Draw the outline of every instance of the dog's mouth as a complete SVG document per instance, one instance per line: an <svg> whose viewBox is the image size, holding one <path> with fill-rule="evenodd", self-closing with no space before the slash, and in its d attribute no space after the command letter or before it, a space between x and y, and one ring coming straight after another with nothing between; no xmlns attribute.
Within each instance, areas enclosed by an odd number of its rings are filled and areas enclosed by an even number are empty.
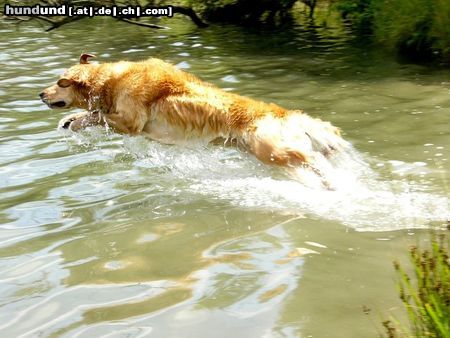
<svg viewBox="0 0 450 338"><path fill-rule="evenodd" d="M57 102L49 103L49 107L52 108L62 108L66 106L66 103L63 101L55 101Z"/></svg>

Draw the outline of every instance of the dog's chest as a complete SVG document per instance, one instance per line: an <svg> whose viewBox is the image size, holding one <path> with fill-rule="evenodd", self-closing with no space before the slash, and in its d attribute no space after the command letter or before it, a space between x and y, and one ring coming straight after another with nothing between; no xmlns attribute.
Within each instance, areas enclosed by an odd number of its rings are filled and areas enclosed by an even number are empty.
<svg viewBox="0 0 450 338"><path fill-rule="evenodd" d="M183 140L185 136L183 130L179 127L171 125L165 121L161 119L154 119L146 123L144 127L143 131L149 138L165 143L172 144L177 143Z"/></svg>
<svg viewBox="0 0 450 338"><path fill-rule="evenodd" d="M190 143L194 141L197 142L199 141L206 144L218 137L214 135L209 135L209 133L201 132L180 126L171 124L163 118L158 117L153 119L146 123L144 127L143 132L146 136L152 139L163 143L170 144L179 144Z"/></svg>

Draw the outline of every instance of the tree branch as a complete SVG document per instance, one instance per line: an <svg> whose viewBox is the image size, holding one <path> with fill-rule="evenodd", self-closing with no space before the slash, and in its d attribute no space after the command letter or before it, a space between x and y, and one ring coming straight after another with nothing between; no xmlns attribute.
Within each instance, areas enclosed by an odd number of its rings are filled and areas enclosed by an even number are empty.
<svg viewBox="0 0 450 338"><path fill-rule="evenodd" d="M20 22L25 21L29 21L36 19L50 24L50 27L45 30L47 31L51 31L69 23L83 19L84 16L65 17L61 19L55 19L42 16L31 17L6 17L2 15L3 18L9 20L15 20ZM48 5L54 5L54 6L68 3L73 4L87 6L113 5L117 5L116 0L107 0L102 2L98 0L77 0L70 2L67 0L41 0L41 3ZM189 17L195 25L201 28L208 27L208 24L201 19L192 8L180 6L172 6L173 13L178 13ZM131 16L129 17L115 17L115 19L131 24L148 28L157 29L170 29L169 27L153 24L146 23L138 21L140 19ZM134 3L139 6L139 0L132 0L127 3ZM14 3L17 1L12 1L10 2ZM150 8L148 6L143 8ZM0 8L0 14L2 14Z"/></svg>
<svg viewBox="0 0 450 338"><path fill-rule="evenodd" d="M199 17L192 8L188 7L176 6L172 6L173 13L179 13L188 16L197 26L201 28L205 28L209 26L209 25L200 19Z"/></svg>
<svg viewBox="0 0 450 338"><path fill-rule="evenodd" d="M80 16L76 16L74 17L66 17L63 19L58 21L54 21L50 20L51 23L52 21L52 26L45 30L48 32L58 28L63 25L76 21L83 19L85 17ZM42 17L37 17L38 19L42 19Z"/></svg>
<svg viewBox="0 0 450 338"><path fill-rule="evenodd" d="M144 27L156 29L170 29L169 27L152 24L145 23L136 21L130 19L118 17L117 17L114 19L132 24Z"/></svg>
<svg viewBox="0 0 450 338"><path fill-rule="evenodd" d="M52 24L53 25L57 22L46 17L41 16L37 16L34 18L41 20ZM32 19L31 17L27 20L31 20Z"/></svg>

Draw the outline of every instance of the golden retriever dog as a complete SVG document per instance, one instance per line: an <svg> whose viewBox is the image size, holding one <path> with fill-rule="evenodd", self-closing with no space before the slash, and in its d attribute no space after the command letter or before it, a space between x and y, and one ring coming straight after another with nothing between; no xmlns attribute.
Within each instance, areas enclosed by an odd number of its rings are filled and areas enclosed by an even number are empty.
<svg viewBox="0 0 450 338"><path fill-rule="evenodd" d="M323 163L347 146L347 142L341 138L339 129L326 122L311 117L299 110L289 110L272 103L266 103L225 91L175 67L167 62L154 58L139 62L89 63L90 54L81 54L80 63L68 69L54 86L46 88L39 96L50 108L83 108L86 112L69 115L60 121L60 127L77 131L93 125L107 125L117 132L132 135L142 134L152 139L165 143L181 143L195 139L208 143L218 139L229 141L250 152L263 162L280 166L309 168L317 175L322 175L320 168Z"/></svg>

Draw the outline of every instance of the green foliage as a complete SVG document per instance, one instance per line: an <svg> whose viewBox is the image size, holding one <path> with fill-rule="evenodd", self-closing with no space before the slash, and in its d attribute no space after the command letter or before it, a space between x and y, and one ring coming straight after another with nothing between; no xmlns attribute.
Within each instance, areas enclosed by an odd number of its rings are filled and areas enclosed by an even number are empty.
<svg viewBox="0 0 450 338"><path fill-rule="evenodd" d="M394 265L399 277L399 291L400 297L406 308L411 326L411 335L403 332L394 326L390 320L383 323L390 338L398 337L400 332L402 336L429 337L446 338L450 337L450 267L448 244L448 240L444 234L439 237L433 237L430 250L422 250L414 246L410 252L410 256L414 271L414 277L410 278L409 276L398 263L394 263Z"/></svg>
<svg viewBox="0 0 450 338"><path fill-rule="evenodd" d="M437 54L446 59L450 57L450 0L338 0L337 8L344 18L350 19L353 25L361 32L374 34L375 41L394 50L398 50L403 55L415 59L431 59Z"/></svg>
<svg viewBox="0 0 450 338"><path fill-rule="evenodd" d="M297 0L185 0L186 5L190 6L202 14L207 19L211 21L231 22L244 25L249 24L253 24L264 21L273 21L276 16L282 16L287 15L294 5Z"/></svg>
<svg viewBox="0 0 450 338"><path fill-rule="evenodd" d="M343 19L349 19L358 31L364 33L371 33L373 28L373 18L374 14L373 1L367 0L339 0L337 4L337 9L341 12Z"/></svg>
<svg viewBox="0 0 450 338"><path fill-rule="evenodd" d="M378 2L374 17L375 35L377 40L390 47L396 48L405 54L409 54L430 58L433 51L439 51L444 54L448 52L450 45L450 4L449 0L384 0Z"/></svg>
<svg viewBox="0 0 450 338"><path fill-rule="evenodd" d="M450 0L434 0L434 8L433 19L431 28L430 33L434 40L434 47L442 51L443 55L450 56Z"/></svg>

